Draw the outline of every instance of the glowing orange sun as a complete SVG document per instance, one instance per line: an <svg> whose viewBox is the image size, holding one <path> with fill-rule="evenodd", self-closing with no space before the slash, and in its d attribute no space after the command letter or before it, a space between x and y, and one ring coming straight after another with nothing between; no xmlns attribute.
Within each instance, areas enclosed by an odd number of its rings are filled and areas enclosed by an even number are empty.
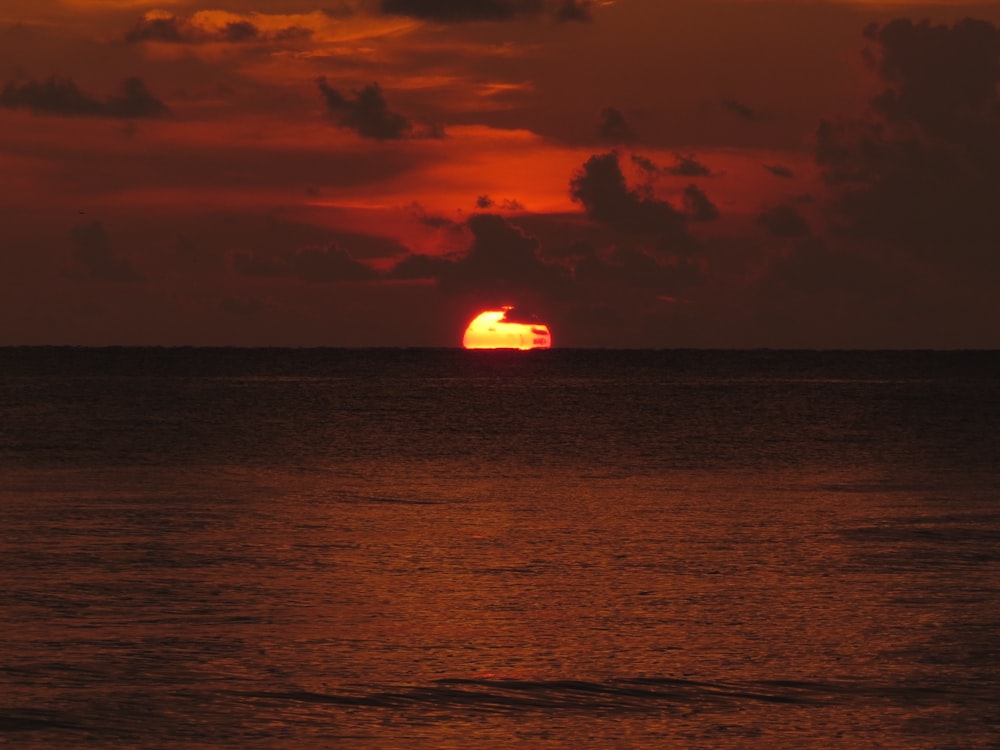
<svg viewBox="0 0 1000 750"><path fill-rule="evenodd" d="M532 320L524 322L515 315L511 315L512 307L507 306L499 310L483 311L472 320L465 331L463 339L463 347L467 349L515 349L524 350L540 348L546 349L551 347L551 335L547 325Z"/></svg>

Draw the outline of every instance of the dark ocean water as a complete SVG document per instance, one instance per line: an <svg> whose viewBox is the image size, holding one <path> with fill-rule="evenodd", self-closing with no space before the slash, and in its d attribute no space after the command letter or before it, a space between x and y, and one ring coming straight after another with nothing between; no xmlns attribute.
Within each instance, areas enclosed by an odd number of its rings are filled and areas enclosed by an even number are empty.
<svg viewBox="0 0 1000 750"><path fill-rule="evenodd" d="M18 747L488 748L1000 748L1000 352L735 352L359 350L0 349L0 743Z"/></svg>

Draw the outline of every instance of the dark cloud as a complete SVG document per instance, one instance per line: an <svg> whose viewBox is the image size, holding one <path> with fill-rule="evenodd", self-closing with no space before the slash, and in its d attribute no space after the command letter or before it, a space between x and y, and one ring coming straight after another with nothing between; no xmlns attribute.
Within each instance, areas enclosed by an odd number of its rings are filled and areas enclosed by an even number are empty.
<svg viewBox="0 0 1000 750"><path fill-rule="evenodd" d="M270 42L282 42L307 39L313 36L313 30L298 26L290 26L278 30L269 34L258 30L258 39Z"/></svg>
<svg viewBox="0 0 1000 750"><path fill-rule="evenodd" d="M613 235L602 238L595 234L595 242L577 242L565 260L574 268L574 281L589 300L603 304L605 295L622 296L613 289L634 291L617 302L632 307L640 299L652 300L658 297L675 295L701 280L704 274L703 260L691 255L697 244L686 228L690 221L710 221L718 216L717 209L703 192L692 184L684 193L684 210L679 212L668 202L655 198L650 185L628 188L620 166L618 153L612 152L591 157L571 182L571 196L583 205L588 217L602 226L613 230ZM656 165L641 156L638 163L647 173L656 170ZM635 290L644 290L648 294L635 296Z"/></svg>
<svg viewBox="0 0 1000 750"><path fill-rule="evenodd" d="M447 137L446 127L444 123L437 121L426 123L424 126L421 135L428 138L435 139L442 139Z"/></svg>
<svg viewBox="0 0 1000 750"><path fill-rule="evenodd" d="M711 221L719 217L718 209L701 189L692 184L685 188L683 195L684 212L691 221L700 222Z"/></svg>
<svg viewBox="0 0 1000 750"><path fill-rule="evenodd" d="M701 279L703 271L699 263L689 258L671 258L666 260L656 257L646 249L627 245L610 247L602 250L595 249L575 260L574 269L574 279L580 284L591 286L617 285L658 294L674 294L695 284Z"/></svg>
<svg viewBox="0 0 1000 750"><path fill-rule="evenodd" d="M553 290L566 275L564 269L543 262L538 255L539 246L535 238L528 236L501 216L490 214L477 214L469 218L468 227L474 239L467 255L453 263L438 279L445 291L469 289L486 292L519 292L527 290Z"/></svg>
<svg viewBox="0 0 1000 750"><path fill-rule="evenodd" d="M628 143L637 140L638 136L630 127L621 112L617 108L608 107L601 112L601 119L598 126L598 135L601 140L614 143Z"/></svg>
<svg viewBox="0 0 1000 750"><path fill-rule="evenodd" d="M926 329L927 317L923 311L914 309L912 297L898 269L843 247L835 249L823 239L811 237L794 242L790 254L776 260L758 291L760 295L756 324L766 328L785 346L815 346L818 340L828 347L845 348L884 346L887 340L913 342L915 333ZM927 308L929 300L920 299L917 308Z"/></svg>
<svg viewBox="0 0 1000 750"><path fill-rule="evenodd" d="M659 174L662 170L657 164L647 157L637 154L632 154L630 158L633 164L645 172L654 175Z"/></svg>
<svg viewBox="0 0 1000 750"><path fill-rule="evenodd" d="M766 292L809 296L846 293L866 299L874 295L883 295L895 284L886 272L870 261L856 254L834 251L828 243L818 238L807 238L794 244L794 249L791 254L776 261L765 285Z"/></svg>
<svg viewBox="0 0 1000 750"><path fill-rule="evenodd" d="M222 30L221 35L224 41L234 43L239 42L254 41L258 39L259 33L257 27L252 23L248 21L229 22Z"/></svg>
<svg viewBox="0 0 1000 750"><path fill-rule="evenodd" d="M782 238L803 237L809 235L811 231L808 223L795 208L787 204L781 204L764 211L758 217L757 222L773 236Z"/></svg>
<svg viewBox="0 0 1000 750"><path fill-rule="evenodd" d="M81 91L71 78L52 76L42 81L33 79L15 80L6 84L0 95L0 106L8 108L24 108L40 114L131 119L164 117L171 112L166 105L150 93L142 81L135 77L126 78L122 83L120 92L109 96L101 100Z"/></svg>
<svg viewBox="0 0 1000 750"><path fill-rule="evenodd" d="M985 116L995 120L998 114L997 82L1000 74L1000 31L990 22L967 18L951 27L900 19L881 26L872 23L865 31L865 37L878 45L878 52L868 51L867 59L890 86L872 100L872 107L890 122L917 123L931 135L953 137L964 135L964 130Z"/></svg>
<svg viewBox="0 0 1000 750"><path fill-rule="evenodd" d="M557 5L554 12L556 20L562 22L588 22L592 20L592 10L593 2L590 0L565 0Z"/></svg>
<svg viewBox="0 0 1000 750"><path fill-rule="evenodd" d="M759 119L759 113L754 109L747 105L732 99L725 99L722 103L727 110L735 114L745 120L752 121Z"/></svg>
<svg viewBox="0 0 1000 750"><path fill-rule="evenodd" d="M506 198L498 204L494 199L487 195L479 195L475 203L477 209L482 210L499 207L501 210L514 212L524 210L524 206L519 200Z"/></svg>
<svg viewBox="0 0 1000 750"><path fill-rule="evenodd" d="M355 259L346 251L332 245L325 248L302 248L293 256L292 265L295 275L304 280L316 282L351 281L363 281L375 278L376 274L369 266Z"/></svg>
<svg viewBox="0 0 1000 750"><path fill-rule="evenodd" d="M524 204L520 201L513 198L504 198L499 204L488 195L480 195L476 200L476 206L480 211L484 211L489 208L499 208L504 211L524 211Z"/></svg>
<svg viewBox="0 0 1000 750"><path fill-rule="evenodd" d="M885 80L887 88L871 100L867 117L823 121L816 133L816 158L834 195L836 229L841 235L875 241L934 263L951 265L980 275L985 270L1000 274L1000 214L997 210L1000 182L1000 31L990 23L968 19L949 27L902 20L868 28L865 35L876 47L868 52L868 59Z"/></svg>
<svg viewBox="0 0 1000 750"><path fill-rule="evenodd" d="M219 28L205 28L196 24L191 17L158 15L147 15L137 20L135 24L125 35L125 41L133 43L149 41L165 43L190 44L271 42L308 37L313 33L308 29L296 26L290 26L267 32L262 31L256 24L248 20L232 21Z"/></svg>
<svg viewBox="0 0 1000 750"><path fill-rule="evenodd" d="M419 208L416 213L417 220L422 224L433 229L445 229L453 231L459 231L464 228L464 224L443 216L430 215Z"/></svg>
<svg viewBox="0 0 1000 750"><path fill-rule="evenodd" d="M679 241L688 244L690 240L685 228L685 217L667 202L654 198L650 189L629 189L620 167L618 155L614 152L592 156L584 165L582 169L571 181L570 190L572 198L583 205L587 215L593 220L629 234L659 235L673 241Z"/></svg>
<svg viewBox="0 0 1000 750"><path fill-rule="evenodd" d="M237 253L233 259L233 269L240 275L263 278L276 278L292 276L291 265L288 259L280 255L269 255L253 253Z"/></svg>
<svg viewBox="0 0 1000 750"><path fill-rule="evenodd" d="M170 265L184 273L191 273L203 278L218 278L226 269L224 253L209 245L197 241L185 234L177 234L173 247L167 252L166 257Z"/></svg>
<svg viewBox="0 0 1000 750"><path fill-rule="evenodd" d="M539 14L543 8L542 0L477 0L473 2L466 0L381 0L381 12L443 22L484 21L505 21L524 14Z"/></svg>
<svg viewBox="0 0 1000 750"><path fill-rule="evenodd" d="M507 307L501 320L504 322L526 324L537 324L540 323L538 316L525 309L514 307Z"/></svg>
<svg viewBox="0 0 1000 750"><path fill-rule="evenodd" d="M188 35L183 28L183 22L175 16L166 17L140 18L132 29L127 32L125 36L126 41L130 42L149 41L179 43L185 41Z"/></svg>
<svg viewBox="0 0 1000 750"><path fill-rule="evenodd" d="M378 274L369 266L353 258L350 253L334 245L323 247L306 247L293 251L281 253L239 253L233 257L233 268L239 275L267 278L296 278L310 282L352 282L374 280Z"/></svg>
<svg viewBox="0 0 1000 750"><path fill-rule="evenodd" d="M693 177L698 177L709 176L712 174L709 168L695 159L693 155L683 155L675 152L674 156L677 161L674 165L665 168L663 171L668 174L676 176Z"/></svg>
<svg viewBox="0 0 1000 750"><path fill-rule="evenodd" d="M447 275L450 270L457 261L452 258L446 258L417 253L406 257L398 263L387 275L389 279L408 280L437 280Z"/></svg>
<svg viewBox="0 0 1000 750"><path fill-rule="evenodd" d="M358 10L352 3L347 0L341 0L332 4L328 4L319 11L330 18L339 19L348 18L357 14Z"/></svg>
<svg viewBox="0 0 1000 750"><path fill-rule="evenodd" d="M667 167L661 167L647 157L634 153L630 157L633 164L650 175L664 175L689 177L702 177L713 176L710 168L696 160L693 154L686 155L674 152L675 163Z"/></svg>
<svg viewBox="0 0 1000 750"><path fill-rule="evenodd" d="M462 256L435 257L419 254L408 256L387 274L390 279L435 279L442 291L448 294L471 293L500 300L529 293L557 296L563 292L569 283L569 275L564 267L544 262L539 255L539 246L536 239L525 234L501 216L492 214L476 214L469 218L467 226L472 235L472 242L467 252Z"/></svg>
<svg viewBox="0 0 1000 750"><path fill-rule="evenodd" d="M383 13L408 16L421 19L446 23L478 21L508 21L521 17L535 17L547 15L558 21L590 21L593 2L589 0L381 0L380 7Z"/></svg>
<svg viewBox="0 0 1000 750"><path fill-rule="evenodd" d="M73 245L72 256L81 269L92 279L119 282L135 282L141 280L141 276L134 269L129 262L116 253L101 222L95 221L88 224L76 226L72 229L71 236Z"/></svg>
<svg viewBox="0 0 1000 750"><path fill-rule="evenodd" d="M795 177L795 173L788 168L782 165L765 165L762 166L774 176L787 179L791 179Z"/></svg>
<svg viewBox="0 0 1000 750"><path fill-rule="evenodd" d="M332 243L342 247L348 247L353 258L360 259L393 258L407 252L407 248L396 239L375 234L334 229L323 229L322 232L329 240L325 238L318 243L312 242L303 243L298 246L316 247Z"/></svg>
<svg viewBox="0 0 1000 750"><path fill-rule="evenodd" d="M345 97L337 90L329 86L325 77L320 77L316 81L330 111L338 117L339 126L353 130L363 137L379 140L402 139L413 129L410 121L402 115L390 111L378 83L369 84L359 91L355 91L352 98Z"/></svg>

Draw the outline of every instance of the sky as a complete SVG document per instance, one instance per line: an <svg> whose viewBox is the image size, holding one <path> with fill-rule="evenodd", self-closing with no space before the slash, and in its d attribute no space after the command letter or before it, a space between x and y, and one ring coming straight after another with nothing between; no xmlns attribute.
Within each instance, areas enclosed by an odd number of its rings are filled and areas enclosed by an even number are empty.
<svg viewBox="0 0 1000 750"><path fill-rule="evenodd" d="M477 312L507 304L549 326L555 347L651 348L1000 348L1000 3L775 0L2 0L0 21L0 345L69 345L454 347Z"/></svg>

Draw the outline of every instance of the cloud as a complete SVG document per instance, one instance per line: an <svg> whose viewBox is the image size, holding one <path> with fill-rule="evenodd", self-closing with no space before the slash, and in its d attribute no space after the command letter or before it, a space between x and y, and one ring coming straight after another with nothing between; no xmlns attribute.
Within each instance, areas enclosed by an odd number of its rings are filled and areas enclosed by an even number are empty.
<svg viewBox="0 0 1000 750"><path fill-rule="evenodd" d="M535 314L523 309L514 307L510 307L505 310L501 321L510 323L533 324L541 323Z"/></svg>
<svg viewBox="0 0 1000 750"><path fill-rule="evenodd" d="M674 296L702 280L705 270L704 260L691 253L699 245L688 231L688 222L714 220L719 212L707 195L692 184L683 193L684 210L678 211L668 201L656 199L649 184L631 188L627 184L616 152L593 155L570 181L571 196L582 204L588 217L598 224L614 231L610 237L594 235L596 242L577 242L566 259L573 269L573 277L580 292L585 291L590 303L604 304L609 297L626 307L634 307L640 299L650 300L663 296ZM656 165L641 156L636 162L644 171L655 173ZM636 290L645 290L648 294L635 294Z"/></svg>
<svg viewBox="0 0 1000 750"><path fill-rule="evenodd" d="M683 155L675 152L676 165L666 167L663 171L668 174L676 176L695 177L709 176L712 174L709 168L695 159L693 155Z"/></svg>
<svg viewBox="0 0 1000 750"><path fill-rule="evenodd" d="M823 121L817 130L815 156L833 193L835 228L843 236L869 240L936 264L945 264L979 275L985 270L1000 274L1000 222L996 208L1000 187L1000 64L1000 31L989 22L967 19L952 26L897 20L882 26L869 26L864 35L876 46L866 56L888 86L871 100L867 116Z"/></svg>
<svg viewBox="0 0 1000 750"><path fill-rule="evenodd" d="M635 289L660 294L675 294L697 283L702 277L703 271L699 262L686 258L672 258L664 260L656 257L645 249L633 246L610 246L602 250L592 249L574 260L574 278L578 283L591 287L602 287L610 284L631 288L635 300Z"/></svg>
<svg viewBox="0 0 1000 750"><path fill-rule="evenodd" d="M109 96L101 100L85 93L69 78L52 76L42 81L33 79L15 80L6 84L0 95L0 106L8 108L24 108L40 114L131 119L165 117L171 112L166 105L149 92L144 83L137 77L126 78L122 83L120 92Z"/></svg>
<svg viewBox="0 0 1000 750"><path fill-rule="evenodd" d="M610 107L603 109L598 127L598 135L601 140L614 143L628 143L637 140L638 136L627 123L622 113L617 108Z"/></svg>
<svg viewBox="0 0 1000 750"><path fill-rule="evenodd" d="M651 175L665 175L688 177L702 177L713 176L710 168L696 160L693 154L685 155L675 152L674 157L676 161L673 165L666 167L661 167L649 158L639 154L632 154L630 158L633 164L643 171Z"/></svg>
<svg viewBox="0 0 1000 750"><path fill-rule="evenodd" d="M567 22L573 21L582 22L588 22L593 20L592 11L593 4L592 0L563 0L556 8L554 12L556 21Z"/></svg>
<svg viewBox="0 0 1000 750"><path fill-rule="evenodd" d="M521 17L536 17L547 15L557 21L590 21L593 4L591 0L381 0L380 8L383 13L405 16L444 23L453 23L477 21L509 21Z"/></svg>
<svg viewBox="0 0 1000 750"><path fill-rule="evenodd" d="M386 276L391 279L406 280L437 280L446 275L455 263L455 259L432 256L420 253L415 253L401 260Z"/></svg>
<svg viewBox="0 0 1000 750"><path fill-rule="evenodd" d="M476 198L475 205L477 209L482 210L499 207L501 210L514 212L524 210L524 206L519 200L506 198L498 204L493 198L488 195L481 195Z"/></svg>
<svg viewBox="0 0 1000 750"><path fill-rule="evenodd" d="M727 110L735 114L741 118L748 121L753 121L759 119L759 113L754 109L747 105L732 99L724 99L722 103Z"/></svg>
<svg viewBox="0 0 1000 750"><path fill-rule="evenodd" d="M469 218L468 227L474 239L466 256L452 263L438 279L445 291L459 291L470 289L481 292L497 292L495 293L553 290L568 276L562 267L544 263L538 256L539 245L536 239L525 234L501 216L492 214L477 214Z"/></svg>
<svg viewBox="0 0 1000 750"><path fill-rule="evenodd" d="M770 165L764 164L763 168L775 176L780 178L791 179L795 177L795 173L790 169L782 165Z"/></svg>
<svg viewBox="0 0 1000 750"><path fill-rule="evenodd" d="M364 281L374 279L376 274L369 266L355 259L346 251L332 245L325 248L301 248L292 258L292 267L296 276L304 280L313 282L354 281Z"/></svg>
<svg viewBox="0 0 1000 750"><path fill-rule="evenodd" d="M884 347L886 341L904 342L907 347L920 340L935 315L929 309L937 306L934 299L914 299L905 277L893 264L863 255L848 247L835 248L820 238L810 237L793 242L790 254L776 259L757 291L759 295L755 325L766 328L784 346L815 346L819 340L828 348Z"/></svg>
<svg viewBox="0 0 1000 750"><path fill-rule="evenodd" d="M339 19L348 18L357 14L358 10L356 3L351 0L339 0L334 4L328 3L320 12L329 17L335 19Z"/></svg>
<svg viewBox="0 0 1000 750"><path fill-rule="evenodd" d="M503 21L512 19L519 15L541 13L543 6L541 0L480 0L473 2L466 0L381 0L381 9L384 13L409 16L417 18L442 22L487 21Z"/></svg>
<svg viewBox="0 0 1000 750"><path fill-rule="evenodd" d="M986 21L967 18L952 27L933 25L928 21L915 23L907 19L898 19L882 26L870 24L865 31L865 37L878 45L878 52L868 51L866 56L870 64L890 86L872 100L873 108L891 122L915 122L932 135L950 137L962 135L962 129L983 116L997 118L997 83L1000 76L1000 29Z"/></svg>
<svg viewBox="0 0 1000 750"><path fill-rule="evenodd" d="M294 16L284 17L255 14L247 16L221 11L201 11L188 16L178 16L163 11L153 10L143 15L125 35L125 40L132 43L151 42L187 44L274 42L313 36L313 30L301 25L297 21L310 22L310 18L306 16Z"/></svg>
<svg viewBox="0 0 1000 750"><path fill-rule="evenodd" d="M335 245L324 247L305 247L289 252L269 253L238 253L233 258L233 268L239 275L262 278L297 278L305 281L321 283L340 282L353 282L374 280L378 274L369 266L353 258L351 254Z"/></svg>
<svg viewBox="0 0 1000 750"><path fill-rule="evenodd" d="M73 227L71 234L73 246L72 257L89 277L96 280L120 282L136 282L142 278L134 269L128 261L117 254L111 245L110 240L101 222L95 221L88 224Z"/></svg>
<svg viewBox="0 0 1000 750"><path fill-rule="evenodd" d="M412 129L412 125L408 119L402 115L390 111L378 83L369 84L359 91L355 91L352 98L345 97L337 90L329 86L325 77L320 77L316 81L330 111L339 117L339 126L353 130L363 137L379 140L401 139L407 136Z"/></svg>
<svg viewBox="0 0 1000 750"><path fill-rule="evenodd" d="M877 265L854 253L833 250L828 243L819 238L807 238L793 244L794 248L792 253L777 260L765 285L765 293L771 294L811 296L846 293L862 301L883 295L899 281L898 276L894 281Z"/></svg>
<svg viewBox="0 0 1000 750"><path fill-rule="evenodd" d="M466 223L473 241L464 256L435 257L419 254L409 256L401 261L387 275L390 279L435 279L440 290L447 294L471 293L500 301L529 293L557 296L565 292L569 284L569 274L564 267L543 261L539 255L539 243L535 238L527 235L502 216L484 213L471 216Z"/></svg>
<svg viewBox="0 0 1000 750"><path fill-rule="evenodd" d="M656 199L648 188L637 190L628 187L616 152L591 156L580 171L572 178L570 188L571 197L582 204L588 217L597 222L629 234L659 235L671 241L689 244L690 240L685 228L685 217L668 202Z"/></svg>
<svg viewBox="0 0 1000 750"><path fill-rule="evenodd" d="M811 232L808 222L801 216L795 208L787 204L781 204L764 211L758 217L757 222L767 230L769 234L775 237L786 238L803 237L808 236Z"/></svg>
<svg viewBox="0 0 1000 750"><path fill-rule="evenodd" d="M706 194L695 185L691 184L686 187L683 194L683 203L685 213L691 221L700 222L711 221L719 217L719 211L713 202L708 198Z"/></svg>
<svg viewBox="0 0 1000 750"><path fill-rule="evenodd" d="M649 158L639 154L632 154L630 158L633 164L646 173L653 175L658 174L663 170Z"/></svg>
<svg viewBox="0 0 1000 750"><path fill-rule="evenodd" d="M126 33L125 38L127 42L151 41L177 43L188 41L193 41L185 28L182 20L175 16L169 15L164 16L148 14L138 20L133 28Z"/></svg>
<svg viewBox="0 0 1000 750"><path fill-rule="evenodd" d="M439 230L460 231L464 229L464 223L459 222L445 216L433 215L428 214L419 204L413 203L413 214L419 223L432 229Z"/></svg>

